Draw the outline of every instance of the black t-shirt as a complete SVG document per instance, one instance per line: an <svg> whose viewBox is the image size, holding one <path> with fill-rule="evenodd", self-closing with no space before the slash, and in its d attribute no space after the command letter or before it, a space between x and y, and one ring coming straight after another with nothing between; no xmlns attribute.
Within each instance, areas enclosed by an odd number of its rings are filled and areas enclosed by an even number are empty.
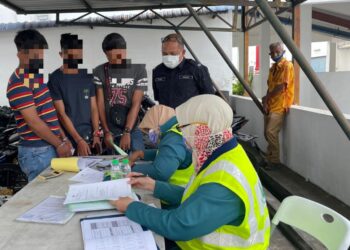
<svg viewBox="0 0 350 250"><path fill-rule="evenodd" d="M152 84L153 85L154 97L159 103L170 107L175 108L194 96L202 94L214 94L215 92L213 86L207 67L194 61L194 60L185 58L176 68L172 69L166 67L163 63L158 65L153 71Z"/></svg>
<svg viewBox="0 0 350 250"><path fill-rule="evenodd" d="M126 121L127 114L132 105L132 98L135 90L141 90L146 93L147 89L147 84L148 82L145 64L127 64L117 68L113 68L108 64L102 64L93 69L94 82L98 88L102 87L104 91L105 103L106 117L109 128L113 133L117 134L122 131L125 124L118 126L116 120L122 121ZM106 77L105 66L109 77L109 85L106 81Z"/></svg>
<svg viewBox="0 0 350 250"><path fill-rule="evenodd" d="M62 69L58 69L50 74L49 77L48 86L52 97L54 101L61 100L64 102L65 112L72 122L79 135L84 138L88 137L91 138L92 131L91 110L91 103L90 99L95 96L95 86L93 83L93 78L92 74L88 74L86 69L80 69L78 74L63 74ZM72 139L68 133L66 134Z"/></svg>

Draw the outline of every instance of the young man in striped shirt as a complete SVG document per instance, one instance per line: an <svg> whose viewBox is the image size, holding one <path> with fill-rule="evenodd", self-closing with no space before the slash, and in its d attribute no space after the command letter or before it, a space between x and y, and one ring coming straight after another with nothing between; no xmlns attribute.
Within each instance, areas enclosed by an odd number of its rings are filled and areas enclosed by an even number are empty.
<svg viewBox="0 0 350 250"><path fill-rule="evenodd" d="M50 165L51 159L58 156L63 157L71 156L71 146L60 127L48 88L43 81L43 75L39 73L39 69L43 68L44 49L48 47L46 40L37 30L26 30L18 32L14 40L18 51L17 56L19 59L19 66L10 77L7 89L7 95L11 107L14 112L17 126L17 130L20 136L20 141L18 149L18 157L20 166L22 170L27 176L29 181L33 180L39 174Z"/></svg>

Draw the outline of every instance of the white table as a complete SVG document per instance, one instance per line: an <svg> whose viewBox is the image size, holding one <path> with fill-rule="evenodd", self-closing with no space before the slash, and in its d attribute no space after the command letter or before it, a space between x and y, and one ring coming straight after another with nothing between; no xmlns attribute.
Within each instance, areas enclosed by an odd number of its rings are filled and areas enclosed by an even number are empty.
<svg viewBox="0 0 350 250"><path fill-rule="evenodd" d="M27 185L0 208L0 249L5 250L42 250L47 249L54 250L83 249L83 243L80 225L80 219L88 216L108 214L113 213L113 210L87 212L81 213L76 213L71 220L64 225L57 225L21 222L15 221L15 219L25 212L39 203L50 195L54 195L63 196L68 190L68 185L72 183L69 179L76 173L71 173L65 172L64 175L44 181L36 179ZM159 200L155 199L151 194L141 190L136 190L136 193L140 194L143 201L147 203L153 203L160 208ZM161 249L165 249L164 244L164 240L161 236L154 234L157 244Z"/></svg>

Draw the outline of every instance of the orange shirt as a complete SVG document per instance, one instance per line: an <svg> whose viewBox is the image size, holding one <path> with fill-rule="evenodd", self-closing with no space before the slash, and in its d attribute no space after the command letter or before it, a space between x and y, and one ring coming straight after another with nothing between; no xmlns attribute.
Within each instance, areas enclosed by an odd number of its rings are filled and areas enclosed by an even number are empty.
<svg viewBox="0 0 350 250"><path fill-rule="evenodd" d="M268 106L269 112L279 113L283 113L293 104L294 96L294 73L293 64L284 58L282 58L278 63L274 63L270 69L269 73L268 82L268 92L271 92L276 86L285 83L287 84L287 88L283 90L283 92L269 99Z"/></svg>

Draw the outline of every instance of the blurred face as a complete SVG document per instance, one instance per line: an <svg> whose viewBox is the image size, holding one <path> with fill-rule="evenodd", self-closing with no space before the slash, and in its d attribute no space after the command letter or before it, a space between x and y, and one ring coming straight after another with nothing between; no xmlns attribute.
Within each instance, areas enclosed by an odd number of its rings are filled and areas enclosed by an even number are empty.
<svg viewBox="0 0 350 250"><path fill-rule="evenodd" d="M19 59L20 63L20 67L24 68L25 69L29 69L30 74L31 73L39 73L39 69L42 69L43 67L44 49L22 49L18 51L17 56Z"/></svg>
<svg viewBox="0 0 350 250"><path fill-rule="evenodd" d="M62 50L62 52L60 52L60 56L62 57L64 66L67 68L73 69L77 69L79 64L83 63L83 50L81 49L65 49L67 50Z"/></svg>
<svg viewBox="0 0 350 250"><path fill-rule="evenodd" d="M124 59L125 62L126 58L126 49L113 49L111 50L105 52L105 53L108 60L110 64L122 64Z"/></svg>
<svg viewBox="0 0 350 250"><path fill-rule="evenodd" d="M270 49L270 53L271 59L277 58L278 57L283 54L284 50L283 52L283 49L279 46L271 48Z"/></svg>
<svg viewBox="0 0 350 250"><path fill-rule="evenodd" d="M185 52L184 48L181 47L178 42L174 41L168 41L162 44L162 56L169 56L167 55L174 56L179 56L179 61L181 62L184 57Z"/></svg>

